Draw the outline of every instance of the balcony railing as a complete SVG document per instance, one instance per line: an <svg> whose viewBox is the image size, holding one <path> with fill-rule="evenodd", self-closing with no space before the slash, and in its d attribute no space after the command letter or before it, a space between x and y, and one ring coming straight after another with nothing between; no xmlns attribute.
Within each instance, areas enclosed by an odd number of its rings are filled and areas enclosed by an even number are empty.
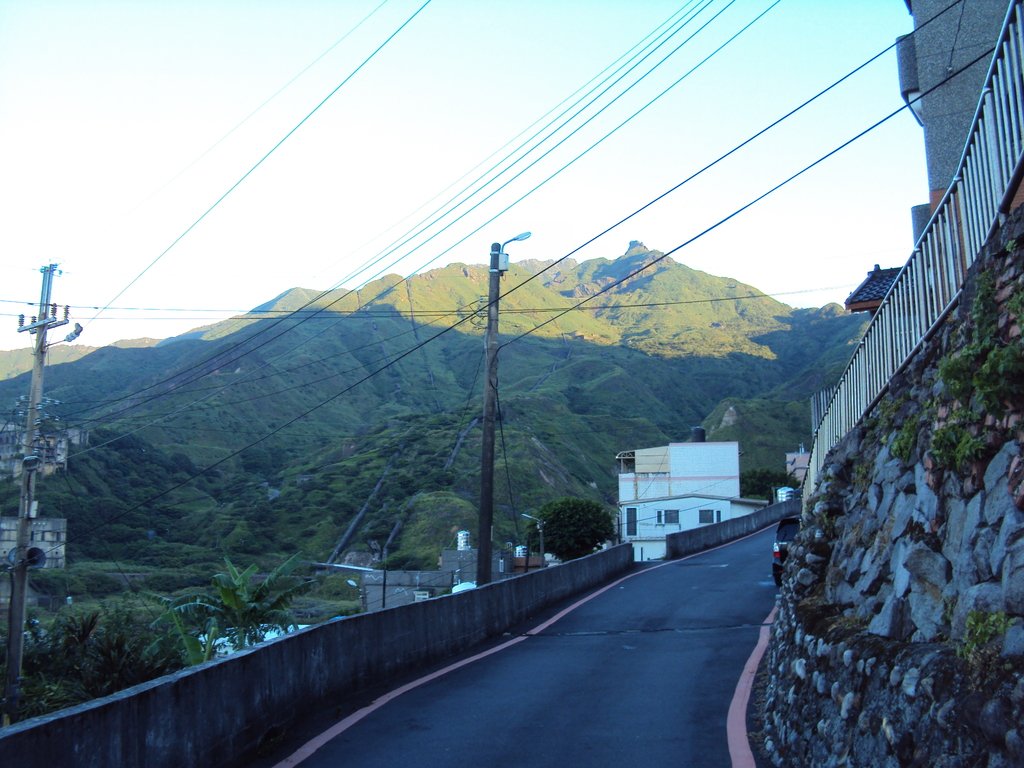
<svg viewBox="0 0 1024 768"><path fill-rule="evenodd" d="M986 241L1004 219L1024 169L1024 29L1021 2L1014 2L1009 8L956 175L915 248L871 322L849 364L833 391L817 427L804 488L805 500L813 490L827 454L882 397L893 375L902 368L922 343L928 339L958 302L967 271Z"/></svg>

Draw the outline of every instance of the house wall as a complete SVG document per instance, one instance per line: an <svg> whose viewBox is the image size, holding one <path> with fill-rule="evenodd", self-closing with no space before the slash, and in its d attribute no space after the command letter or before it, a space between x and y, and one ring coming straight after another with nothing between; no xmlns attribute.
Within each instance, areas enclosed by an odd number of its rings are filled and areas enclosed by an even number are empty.
<svg viewBox="0 0 1024 768"><path fill-rule="evenodd" d="M636 450L636 472L619 474L619 505L633 500L653 499L695 494L725 497L736 497L740 496L739 477L739 448L736 442L704 443L673 443L666 447Z"/></svg>
<svg viewBox="0 0 1024 768"><path fill-rule="evenodd" d="M991 47L1001 28L1007 11L1007 0L967 0L926 24L951 4L947 0L913 0L912 7L915 30L914 40L919 88L922 93L943 81L951 71L959 69ZM967 133L975 113L990 57L986 57L921 100L919 111L923 122L929 187L933 209L951 183L966 143Z"/></svg>
<svg viewBox="0 0 1024 768"><path fill-rule="evenodd" d="M28 546L42 548L46 553L46 562L43 568L54 569L61 569L65 567L65 555L67 523L65 518L40 518L31 519ZM19 517L0 517L0 560L6 565L10 550L16 549Z"/></svg>
<svg viewBox="0 0 1024 768"><path fill-rule="evenodd" d="M638 561L664 558L666 554L665 539L667 535L726 520L748 513L757 507L736 500L740 493L739 476L739 447L737 442L692 442L635 450L635 471L619 473L619 516L620 538L633 544L634 558ZM637 521L635 534L628 533L628 511L635 508ZM670 510L679 519L668 523Z"/></svg>
<svg viewBox="0 0 1024 768"><path fill-rule="evenodd" d="M619 520L622 539L632 544L636 562L664 558L667 553L665 539L672 534L724 522L747 515L761 508L764 504L746 500L692 496L681 497L623 504L619 508ZM630 507L637 510L637 528L635 536L627 533L627 511ZM678 523L667 522L669 510L678 513ZM706 512L702 520L701 512Z"/></svg>

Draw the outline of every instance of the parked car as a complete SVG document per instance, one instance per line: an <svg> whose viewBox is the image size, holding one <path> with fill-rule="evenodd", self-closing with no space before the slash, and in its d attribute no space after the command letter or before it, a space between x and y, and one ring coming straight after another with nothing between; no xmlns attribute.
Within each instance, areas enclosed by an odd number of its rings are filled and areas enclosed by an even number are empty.
<svg viewBox="0 0 1024 768"><path fill-rule="evenodd" d="M794 516L782 518L778 524L773 545L772 573L776 584L781 586L783 565L787 557L789 544L798 532L801 518Z"/></svg>

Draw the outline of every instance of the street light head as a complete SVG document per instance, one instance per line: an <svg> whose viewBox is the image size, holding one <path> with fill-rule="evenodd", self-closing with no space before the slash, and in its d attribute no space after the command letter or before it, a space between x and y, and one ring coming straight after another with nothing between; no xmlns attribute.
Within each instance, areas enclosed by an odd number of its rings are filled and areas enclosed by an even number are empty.
<svg viewBox="0 0 1024 768"><path fill-rule="evenodd" d="M532 233L528 231L520 234L506 241L502 245L502 249L509 243L513 242L522 241L527 239L531 237Z"/></svg>

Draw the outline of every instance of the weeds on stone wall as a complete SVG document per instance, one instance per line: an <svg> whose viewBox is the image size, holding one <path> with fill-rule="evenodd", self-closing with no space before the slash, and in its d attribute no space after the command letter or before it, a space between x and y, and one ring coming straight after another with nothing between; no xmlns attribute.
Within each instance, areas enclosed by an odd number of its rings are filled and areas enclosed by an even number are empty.
<svg viewBox="0 0 1024 768"><path fill-rule="evenodd" d="M999 643L1011 625L1011 619L1002 611L994 612L975 610L968 613L964 639L956 649L957 654L966 664L973 680L978 684L990 680L1008 669L1000 657Z"/></svg>
<svg viewBox="0 0 1024 768"><path fill-rule="evenodd" d="M964 409L957 409L950 416L944 425L935 430L932 439L931 448L932 454L939 465L963 471L972 463L984 458L987 446L982 438L972 433L972 414Z"/></svg>
<svg viewBox="0 0 1024 768"><path fill-rule="evenodd" d="M985 428L986 419L999 419L1005 415L1009 404L1021 401L1024 396L1024 350L1019 339L1003 340L999 328L1000 307L996 295L996 280L991 270L979 274L976 282L977 288L970 310L970 319L963 330L965 343L959 350L943 357L939 362L938 371L946 393L956 404L935 428L931 441L931 453L940 466L964 472L972 465L986 457L995 441L986 432L998 428L991 426ZM1010 312L1024 308L1024 297L1017 293L1006 302Z"/></svg>
<svg viewBox="0 0 1024 768"><path fill-rule="evenodd" d="M890 449L892 454L906 464L910 462L916 443L919 432L920 425L917 419L909 419L905 421L897 432Z"/></svg>
<svg viewBox="0 0 1024 768"><path fill-rule="evenodd" d="M1024 391L1024 350L1018 341L1003 341L999 335L995 279L990 270L979 274L976 293L971 310L971 322L966 329L968 337L967 342L959 351L945 357L939 364L939 374L950 395L977 414L979 405L982 412L998 416L1004 415L1007 403L1019 400Z"/></svg>

